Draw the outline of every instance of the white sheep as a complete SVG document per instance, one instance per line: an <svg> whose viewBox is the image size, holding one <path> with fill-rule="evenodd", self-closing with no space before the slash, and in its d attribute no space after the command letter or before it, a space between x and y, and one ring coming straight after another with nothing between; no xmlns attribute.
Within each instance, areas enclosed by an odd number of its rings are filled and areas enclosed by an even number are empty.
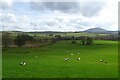
<svg viewBox="0 0 120 80"><path fill-rule="evenodd" d="M21 62L20 65L23 65L23 62Z"/></svg>
<svg viewBox="0 0 120 80"><path fill-rule="evenodd" d="M77 58L77 60L80 60L80 58Z"/></svg>
<svg viewBox="0 0 120 80"><path fill-rule="evenodd" d="M72 53L71 55L73 55Z"/></svg>
<svg viewBox="0 0 120 80"><path fill-rule="evenodd" d="M65 61L68 61L69 59L70 58L65 58Z"/></svg>
<svg viewBox="0 0 120 80"><path fill-rule="evenodd" d="M26 65L25 61L23 64L24 65Z"/></svg>
<svg viewBox="0 0 120 80"><path fill-rule="evenodd" d="M103 62L103 60L100 60L100 62Z"/></svg>
<svg viewBox="0 0 120 80"><path fill-rule="evenodd" d="M24 61L19 64L21 65L26 65L25 61Z"/></svg>
<svg viewBox="0 0 120 80"><path fill-rule="evenodd" d="M67 59L64 60L67 61Z"/></svg>

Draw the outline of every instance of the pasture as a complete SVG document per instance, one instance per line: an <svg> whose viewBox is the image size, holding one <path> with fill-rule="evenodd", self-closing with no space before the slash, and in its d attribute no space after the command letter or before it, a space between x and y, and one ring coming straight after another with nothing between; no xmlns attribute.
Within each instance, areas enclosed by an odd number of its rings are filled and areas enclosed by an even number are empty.
<svg viewBox="0 0 120 80"><path fill-rule="evenodd" d="M60 41L48 46L33 48L28 48L24 47L18 48L3 48L2 51L3 51L2 58L3 62L2 66L3 72L2 74L3 78L117 78L118 76L118 42L114 41L98 41L100 40L94 41L94 45L80 45L79 43L75 44L71 44L71 40L66 40L64 41ZM19 64L23 61L27 62L25 66L23 66ZM69 58L69 60L65 62L65 58ZM80 58L80 60L77 60L77 58ZM100 60L103 60L103 62L100 62ZM37 59L36 57L37 55Z"/></svg>

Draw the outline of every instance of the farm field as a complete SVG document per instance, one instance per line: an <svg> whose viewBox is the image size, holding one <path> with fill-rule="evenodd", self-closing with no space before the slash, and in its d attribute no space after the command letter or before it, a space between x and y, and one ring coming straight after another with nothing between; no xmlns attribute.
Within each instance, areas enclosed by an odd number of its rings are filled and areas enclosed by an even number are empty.
<svg viewBox="0 0 120 80"><path fill-rule="evenodd" d="M94 45L80 45L79 42L79 40L77 44L71 44L71 40L63 40L65 41L60 41L48 46L33 48L27 48L23 47L19 48L3 48L2 57L3 62L2 65L2 74L3 78L117 78L118 76L118 42L116 41L104 41L100 40L94 41ZM25 66L23 66L19 64L23 61L27 62ZM69 58L69 60L65 62L65 58ZM80 58L80 60L77 60L77 58ZM103 62L100 62L100 60L103 60Z"/></svg>

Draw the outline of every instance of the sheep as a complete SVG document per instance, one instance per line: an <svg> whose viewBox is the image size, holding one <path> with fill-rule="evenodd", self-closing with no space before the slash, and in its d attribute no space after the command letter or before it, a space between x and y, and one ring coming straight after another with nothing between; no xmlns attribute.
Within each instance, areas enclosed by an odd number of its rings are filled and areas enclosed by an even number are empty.
<svg viewBox="0 0 120 80"><path fill-rule="evenodd" d="M73 55L72 53L71 55Z"/></svg>
<svg viewBox="0 0 120 80"><path fill-rule="evenodd" d="M25 61L24 63L23 61L23 65L26 65Z"/></svg>
<svg viewBox="0 0 120 80"><path fill-rule="evenodd" d="M21 65L26 65L25 61L24 61L19 64Z"/></svg>
<svg viewBox="0 0 120 80"><path fill-rule="evenodd" d="M103 60L100 60L100 62L103 62Z"/></svg>
<svg viewBox="0 0 120 80"><path fill-rule="evenodd" d="M24 63L22 62L19 64L22 65Z"/></svg>
<svg viewBox="0 0 120 80"><path fill-rule="evenodd" d="M78 53L79 55L79 52Z"/></svg>
<svg viewBox="0 0 120 80"><path fill-rule="evenodd" d="M69 59L70 58L65 58L65 61L68 61Z"/></svg>
<svg viewBox="0 0 120 80"><path fill-rule="evenodd" d="M37 58L37 57L38 56L34 57Z"/></svg>
<svg viewBox="0 0 120 80"><path fill-rule="evenodd" d="M100 60L100 62L103 62L103 60ZM109 62L104 62L106 64Z"/></svg>
<svg viewBox="0 0 120 80"><path fill-rule="evenodd" d="M80 60L80 58L77 58L77 60Z"/></svg>
<svg viewBox="0 0 120 80"><path fill-rule="evenodd" d="M67 59L64 60L67 61Z"/></svg>

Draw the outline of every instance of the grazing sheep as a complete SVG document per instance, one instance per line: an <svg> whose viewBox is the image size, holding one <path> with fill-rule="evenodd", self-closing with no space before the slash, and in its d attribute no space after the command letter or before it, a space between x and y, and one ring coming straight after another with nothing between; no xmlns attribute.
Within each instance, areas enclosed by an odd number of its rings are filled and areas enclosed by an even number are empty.
<svg viewBox="0 0 120 80"><path fill-rule="evenodd" d="M80 60L80 58L77 58L77 60Z"/></svg>
<svg viewBox="0 0 120 80"><path fill-rule="evenodd" d="M67 59L64 60L67 61Z"/></svg>
<svg viewBox="0 0 120 80"><path fill-rule="evenodd" d="M23 61L23 65L26 65L25 61L24 63Z"/></svg>
<svg viewBox="0 0 120 80"><path fill-rule="evenodd" d="M26 65L25 61L24 61L19 64L21 65Z"/></svg>
<svg viewBox="0 0 120 80"><path fill-rule="evenodd" d="M22 65L24 63L22 62L19 64Z"/></svg>
<svg viewBox="0 0 120 80"><path fill-rule="evenodd" d="M71 55L73 55L72 53Z"/></svg>
<svg viewBox="0 0 120 80"><path fill-rule="evenodd" d="M65 61L68 61L69 59L70 58L65 58Z"/></svg>
<svg viewBox="0 0 120 80"><path fill-rule="evenodd" d="M36 57L37 59L37 56Z"/></svg>
<svg viewBox="0 0 120 80"><path fill-rule="evenodd" d="M79 52L78 53L79 55Z"/></svg>
<svg viewBox="0 0 120 80"><path fill-rule="evenodd" d="M103 60L100 60L100 62L103 62Z"/></svg>

